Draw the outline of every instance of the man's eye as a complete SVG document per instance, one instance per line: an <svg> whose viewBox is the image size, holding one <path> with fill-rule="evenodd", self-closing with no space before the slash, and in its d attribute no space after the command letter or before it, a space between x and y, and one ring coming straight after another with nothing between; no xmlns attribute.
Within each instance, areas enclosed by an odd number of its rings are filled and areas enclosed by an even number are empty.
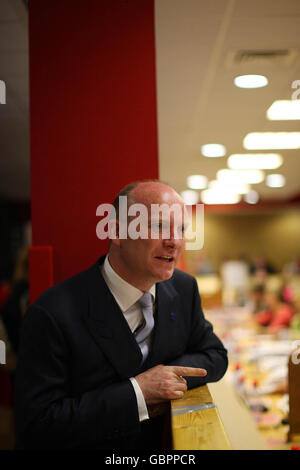
<svg viewBox="0 0 300 470"><path fill-rule="evenodd" d="M160 230L162 228L162 224L161 223L157 223L155 224L151 224L151 228L155 230Z"/></svg>

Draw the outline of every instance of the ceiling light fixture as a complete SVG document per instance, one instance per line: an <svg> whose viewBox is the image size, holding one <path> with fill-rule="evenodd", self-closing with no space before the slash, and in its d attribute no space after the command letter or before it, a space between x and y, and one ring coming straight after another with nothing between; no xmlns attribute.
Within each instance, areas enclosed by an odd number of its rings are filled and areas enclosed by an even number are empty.
<svg viewBox="0 0 300 470"><path fill-rule="evenodd" d="M201 192L201 201L206 204L235 204L239 202L241 198L239 194L232 192L219 191L212 189L208 189Z"/></svg>
<svg viewBox="0 0 300 470"><path fill-rule="evenodd" d="M207 183L208 181L206 176L202 175L191 175L187 177L187 186L192 189L203 189L207 187Z"/></svg>
<svg viewBox="0 0 300 470"><path fill-rule="evenodd" d="M198 203L199 199L199 195L196 191L190 190L185 190L181 192L181 196L185 205L193 205Z"/></svg>
<svg viewBox="0 0 300 470"><path fill-rule="evenodd" d="M227 161L228 167L231 169L275 169L281 166L283 162L283 157L279 154L275 153L263 154L256 154L234 154L230 155Z"/></svg>
<svg viewBox="0 0 300 470"><path fill-rule="evenodd" d="M268 187L275 188L279 188L284 186L285 184L285 177L281 174L268 174L266 178L266 184Z"/></svg>
<svg viewBox="0 0 300 470"><path fill-rule="evenodd" d="M267 111L266 115L269 120L300 120L300 100L278 100L274 101Z"/></svg>
<svg viewBox="0 0 300 470"><path fill-rule="evenodd" d="M235 77L234 79L234 83L237 87L242 88L250 88L250 89L254 88L258 88L266 86L268 83L268 78L262 75L248 74L247 75L243 75Z"/></svg>
<svg viewBox="0 0 300 470"><path fill-rule="evenodd" d="M250 169L252 170L240 170L222 169L217 172L217 179L222 182L229 184L233 183L241 183L256 184L261 183L264 179L264 173L260 170Z"/></svg>
<svg viewBox="0 0 300 470"><path fill-rule="evenodd" d="M226 155L226 147L224 146L225 145L212 143L213 144L206 144L201 146L201 152L203 156L212 158L221 157L222 157Z"/></svg>
<svg viewBox="0 0 300 470"><path fill-rule="evenodd" d="M257 191L253 190L252 190L245 194L244 197L244 201L249 204L256 204L259 200L259 195Z"/></svg>
<svg viewBox="0 0 300 470"><path fill-rule="evenodd" d="M244 194L250 191L250 185L246 183L238 183L240 182L234 183L225 183L218 180L212 180L209 184L209 189L213 189L215 190L228 192L229 190L232 192L239 194Z"/></svg>
<svg viewBox="0 0 300 470"><path fill-rule="evenodd" d="M246 135L243 141L243 145L247 150L270 149L296 149L300 148L300 132L253 132Z"/></svg>

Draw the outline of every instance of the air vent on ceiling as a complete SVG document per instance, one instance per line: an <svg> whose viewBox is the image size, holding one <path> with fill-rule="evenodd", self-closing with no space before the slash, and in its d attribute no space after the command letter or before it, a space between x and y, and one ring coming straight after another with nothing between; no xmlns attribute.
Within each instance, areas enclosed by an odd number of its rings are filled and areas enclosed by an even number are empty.
<svg viewBox="0 0 300 470"><path fill-rule="evenodd" d="M294 49L266 49L250 50L244 49L246 50L240 50L230 51L227 56L226 60L227 66L231 67L234 66L243 66L250 65L251 67L255 66L273 66L280 66L279 67L291 65L294 61L298 52Z"/></svg>

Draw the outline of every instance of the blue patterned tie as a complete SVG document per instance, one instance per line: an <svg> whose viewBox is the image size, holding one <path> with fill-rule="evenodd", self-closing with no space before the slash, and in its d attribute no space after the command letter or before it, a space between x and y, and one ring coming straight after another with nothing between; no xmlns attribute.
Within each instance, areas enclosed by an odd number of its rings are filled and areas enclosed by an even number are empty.
<svg viewBox="0 0 300 470"><path fill-rule="evenodd" d="M135 338L138 343L142 353L143 357L143 362L144 362L149 352L149 348L147 343L147 339L151 333L154 326L153 309L152 297L149 292L145 292L141 298L138 301L141 307L143 316L144 318L144 322L142 326L138 329L135 335Z"/></svg>

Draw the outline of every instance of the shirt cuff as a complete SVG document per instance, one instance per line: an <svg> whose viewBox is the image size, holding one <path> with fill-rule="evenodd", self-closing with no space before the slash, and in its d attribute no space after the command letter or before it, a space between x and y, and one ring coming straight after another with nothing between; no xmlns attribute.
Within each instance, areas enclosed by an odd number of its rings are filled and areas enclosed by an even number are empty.
<svg viewBox="0 0 300 470"><path fill-rule="evenodd" d="M139 418L140 422L149 419L148 411L147 408L145 400L142 392L135 378L131 378L128 380L130 380L134 389L136 396L138 408Z"/></svg>

